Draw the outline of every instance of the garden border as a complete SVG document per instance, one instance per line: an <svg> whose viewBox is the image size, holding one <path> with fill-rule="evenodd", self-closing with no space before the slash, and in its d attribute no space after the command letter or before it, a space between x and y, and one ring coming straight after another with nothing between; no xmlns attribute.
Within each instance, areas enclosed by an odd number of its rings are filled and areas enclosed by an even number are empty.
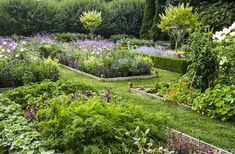
<svg viewBox="0 0 235 154"><path fill-rule="evenodd" d="M178 139L181 140L186 140L189 145L191 140L191 145L192 143L194 147L196 147L199 152L204 152L199 150L203 150L202 148L205 147L212 150L211 153L216 152L219 154L232 154L232 153L225 150L221 148L217 147L202 140L196 138L184 133L174 129L170 129L171 138L169 139L173 139L172 136L176 135L181 138ZM152 98L155 99L166 102L172 105L172 103L164 98L154 94L147 93L144 91L139 89L142 89L139 87L133 87L133 85L130 81L129 86L129 92L136 94L144 95ZM174 105L175 105L181 108L189 110L193 110L192 109L190 106L182 104L173 104Z"/></svg>
<svg viewBox="0 0 235 154"><path fill-rule="evenodd" d="M185 109L192 110L191 106L190 106L183 104L175 104L171 103L168 99L167 101L166 99L155 94L148 93L142 90L139 90L142 88L138 87L133 87L133 84L131 83L129 83L129 92L136 94L139 94L147 96L152 98L155 99L163 101L173 105L175 105L181 108Z"/></svg>
<svg viewBox="0 0 235 154"><path fill-rule="evenodd" d="M176 140L184 141L190 146L191 143L191 146L195 146L195 147L198 151L199 153L206 153L203 150L209 150L211 151L206 151L206 152L207 153L212 154L216 153L214 154L231 154L233 153L228 151L213 145L208 143L204 141L199 139L198 137L198 139L187 134L186 134L174 129L170 129L171 136L170 139L174 139L175 136L178 139Z"/></svg>
<svg viewBox="0 0 235 154"><path fill-rule="evenodd" d="M143 79L149 79L154 78L159 76L157 74L149 75L134 76L124 77L108 78L101 78L88 73L86 73L84 72L70 67L62 64L60 64L58 65L64 68L68 69L75 72L86 76L92 78L103 82L108 81L123 81L128 80Z"/></svg>

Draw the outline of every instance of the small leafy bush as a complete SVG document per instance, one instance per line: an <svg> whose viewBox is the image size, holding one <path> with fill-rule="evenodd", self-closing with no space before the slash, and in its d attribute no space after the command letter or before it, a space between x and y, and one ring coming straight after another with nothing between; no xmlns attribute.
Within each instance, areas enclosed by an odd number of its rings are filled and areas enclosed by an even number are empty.
<svg viewBox="0 0 235 154"><path fill-rule="evenodd" d="M95 91L92 87L88 86L81 82L74 82L70 81L58 80L57 82L47 81L49 80L45 81L41 82L43 83L37 84L28 85L21 87L17 88L4 92L4 96L8 97L11 101L12 101L23 106L21 107L25 109L26 107L34 104L38 102L35 101L36 97L41 103L44 100L52 98L62 94L69 94L74 93L77 91L85 91L90 90Z"/></svg>
<svg viewBox="0 0 235 154"><path fill-rule="evenodd" d="M58 80L59 76L59 72L57 66L58 65L51 60L49 58L48 60L41 61L43 60L35 61L24 61L12 62L6 61L1 63L0 68L0 75L1 73L0 82L0 87L12 87L21 86L25 84L36 82L40 82L46 79L48 79L54 81Z"/></svg>
<svg viewBox="0 0 235 154"><path fill-rule="evenodd" d="M62 47L61 49L60 44L44 43L42 44L38 47L38 49L42 58L49 58L47 57L55 58L57 54L63 53L62 52Z"/></svg>
<svg viewBox="0 0 235 154"><path fill-rule="evenodd" d="M187 78L180 78L182 79L178 82L170 84L170 86L166 88L161 90L161 93L163 90L163 95L166 99L175 104L185 104L191 106L192 106L194 100L200 93L200 91L191 87L190 88L189 82Z"/></svg>
<svg viewBox="0 0 235 154"><path fill-rule="evenodd" d="M204 27L200 27L190 34L187 45L183 48L187 51L191 53L191 65L189 66L189 70L187 74L190 79L191 77L191 84L193 87L201 89L203 93L207 88L212 87L213 87L217 78L217 76L219 68L219 63L217 54L215 50L215 44L212 39L212 34L208 29Z"/></svg>
<svg viewBox="0 0 235 154"><path fill-rule="evenodd" d="M149 40L132 39L128 38L126 39L124 39L117 41L117 43L125 46L135 47L144 46L153 46L155 45L153 41Z"/></svg>
<svg viewBox="0 0 235 154"><path fill-rule="evenodd" d="M29 153L27 152L33 153L46 152L46 151L41 141L41 137L40 133L36 131L34 124L34 123L30 122L24 115L24 112L19 104L17 104L2 96L0 96L0 104L1 102L0 110L1 114L0 115L0 146L2 151L8 153Z"/></svg>
<svg viewBox="0 0 235 154"><path fill-rule="evenodd" d="M64 42L69 42L79 40L89 40L93 37L91 35L84 34L80 33L72 33L66 32L68 33L56 33L52 35L59 41ZM94 39L97 40L101 39L101 36L99 35L95 36L94 35Z"/></svg>
<svg viewBox="0 0 235 154"><path fill-rule="evenodd" d="M119 34L115 35L111 35L110 37L110 41L111 40L115 42L125 39L132 38L134 38L134 36L130 36L126 34Z"/></svg>
<svg viewBox="0 0 235 154"><path fill-rule="evenodd" d="M184 74L187 72L188 67L190 63L188 59L171 58L167 57L160 56L154 55L144 54L142 55L147 56L152 59L154 66L154 67L166 70L169 70L170 71L179 73Z"/></svg>
<svg viewBox="0 0 235 154"><path fill-rule="evenodd" d="M214 88L210 88L205 91L205 93L204 93L195 99L193 103L193 109L203 114L205 114L212 118L220 119L220 120L224 121L234 119L235 115L235 86L220 85L216 85Z"/></svg>
<svg viewBox="0 0 235 154"><path fill-rule="evenodd" d="M80 18L80 20L84 27L89 30L91 35L93 36L93 32L94 33L96 28L102 23L102 19L101 12L97 12L96 10L94 11L83 12L83 13Z"/></svg>
<svg viewBox="0 0 235 154"><path fill-rule="evenodd" d="M124 104L120 102L117 105L113 102L108 103L105 101L96 97L86 100L78 98L74 100L67 96L63 95L53 99L50 102L50 107L39 110L38 115L41 119L39 123L39 128L46 142L47 147L51 149L56 149L57 152L88 153L122 153L127 149L131 149L131 153L136 153L138 149L137 147L133 147L134 140L127 134L134 134L135 126L139 126L141 130L151 129L151 138L154 138L159 141L164 140L164 123L161 116L157 114L153 114L145 113L143 109L130 104Z"/></svg>

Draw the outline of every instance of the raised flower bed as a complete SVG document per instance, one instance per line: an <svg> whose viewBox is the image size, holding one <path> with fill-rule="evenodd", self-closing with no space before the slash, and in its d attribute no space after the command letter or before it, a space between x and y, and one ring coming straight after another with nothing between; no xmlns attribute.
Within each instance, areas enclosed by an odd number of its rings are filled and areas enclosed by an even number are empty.
<svg viewBox="0 0 235 154"><path fill-rule="evenodd" d="M104 41L94 41L88 40L82 41L78 40L71 44L64 44L64 48L63 52L57 55L57 58L61 64L65 65L74 69L78 70L77 72L99 80L106 81L115 81L122 80L139 79L152 78L157 76L153 70L153 64L151 59L147 57L139 55L133 54L127 51L122 51L118 50L113 42L102 40Z"/></svg>

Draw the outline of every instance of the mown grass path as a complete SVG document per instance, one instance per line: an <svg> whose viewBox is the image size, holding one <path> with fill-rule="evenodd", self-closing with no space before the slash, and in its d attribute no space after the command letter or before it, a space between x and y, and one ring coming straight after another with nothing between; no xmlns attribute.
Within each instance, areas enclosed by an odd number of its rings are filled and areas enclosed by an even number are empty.
<svg viewBox="0 0 235 154"><path fill-rule="evenodd" d="M209 143L224 149L231 150L235 152L235 123L231 123L223 122L211 119L206 116L197 114L196 112L185 110L169 104L156 100L150 98L146 96L142 96L134 94L128 92L128 81L108 82L101 82L81 75L75 72L69 70L65 68L60 67L60 71L63 79L64 78L67 80L78 80L101 89L104 89L104 87L111 87L113 92L120 96L124 97L137 105L143 105L147 111L152 112L160 112L165 116L169 117L167 121L169 127L173 128L190 135L196 138L199 138ZM136 85L148 85L157 82L171 81L172 80L177 79L181 76L179 74L161 70L160 70L160 76L159 78L143 80L138 80L130 81Z"/></svg>

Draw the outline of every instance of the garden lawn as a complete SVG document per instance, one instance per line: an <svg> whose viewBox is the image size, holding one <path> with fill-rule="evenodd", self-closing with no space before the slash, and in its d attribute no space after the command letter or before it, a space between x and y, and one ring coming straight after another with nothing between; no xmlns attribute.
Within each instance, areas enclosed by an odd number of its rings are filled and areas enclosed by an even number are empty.
<svg viewBox="0 0 235 154"><path fill-rule="evenodd" d="M134 94L128 92L128 81L108 82L102 82L92 79L69 70L65 68L60 67L61 76L66 79L73 80L78 80L101 89L104 89L104 87L111 87L113 92L120 96L124 97L137 105L143 105L148 112L153 112L161 110L163 114L169 117L169 119L167 122L169 127L176 129L197 138L224 149L235 151L235 123L222 122L208 118L207 116L200 115L193 111L182 109L172 105L156 100L150 98L146 96L142 96ZM153 83L158 81L160 82L164 82L173 80L177 80L180 76L179 74L166 71L162 70L159 70L160 74L159 78L143 80L138 80L130 81L135 85L133 86L140 85L149 85Z"/></svg>

